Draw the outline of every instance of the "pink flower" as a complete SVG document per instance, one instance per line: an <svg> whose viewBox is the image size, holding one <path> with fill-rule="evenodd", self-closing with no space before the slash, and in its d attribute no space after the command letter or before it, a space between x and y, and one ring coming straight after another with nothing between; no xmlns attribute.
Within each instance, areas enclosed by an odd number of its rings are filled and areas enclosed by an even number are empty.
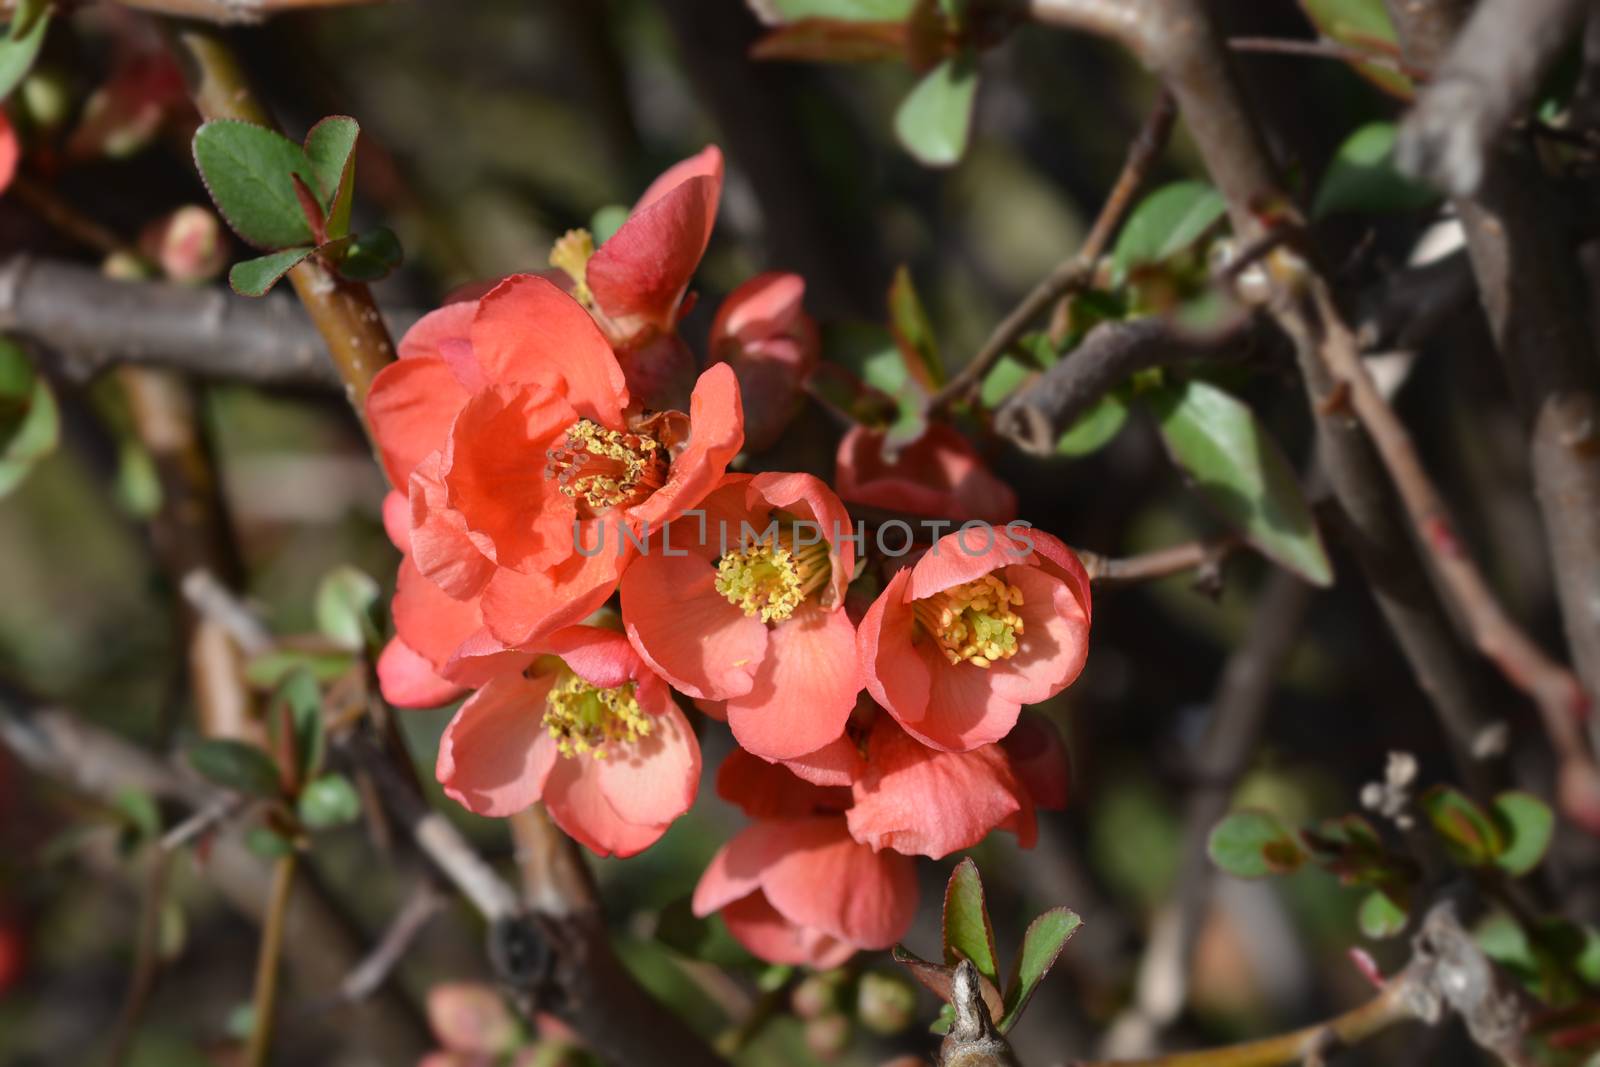
<svg viewBox="0 0 1600 1067"><path fill-rule="evenodd" d="M1038 807L1060 811L1067 806L1071 787L1071 762L1060 733L1053 722L1043 714L1025 709L1014 728L1001 742L1014 770Z"/></svg>
<svg viewBox="0 0 1600 1067"><path fill-rule="evenodd" d="M843 610L843 597L854 567L851 521L836 497L818 478L803 474L764 474L756 476L730 475L701 504L704 515L687 515L671 524L629 568L621 583L622 615L628 635L645 661L679 690L697 699L723 701L726 716L739 745L769 760L791 759L816 751L841 736L862 685L852 623Z"/></svg>
<svg viewBox="0 0 1600 1067"><path fill-rule="evenodd" d="M820 343L815 322L803 311L804 280L795 274L770 272L748 279L724 300L713 323L710 338L710 359L729 363L737 375L745 402L746 445L751 451L760 452L774 444L804 403L803 384L819 360Z"/></svg>
<svg viewBox="0 0 1600 1067"><path fill-rule="evenodd" d="M601 855L630 856L653 844L692 803L698 787L700 760L698 743L665 684L645 667L621 634L594 626L575 626L553 634L528 672L499 673L461 706L442 736L435 774L448 795L478 815L505 817L542 800L553 819L570 835Z"/></svg>
<svg viewBox="0 0 1600 1067"><path fill-rule="evenodd" d="M916 739L934 748L963 752L1002 739L1016 723L1021 705L1040 702L1060 692L1076 678L1086 659L1091 607L1088 576L1072 551L1055 538L1037 529L1013 527L970 529L944 536L912 566L898 572L862 618L857 638L868 692Z"/></svg>
<svg viewBox="0 0 1600 1067"><path fill-rule="evenodd" d="M719 797L737 805L752 819L792 818L844 811L851 804L851 794L846 785L836 784L821 785L799 776L783 766L766 762L736 746L729 753L718 768L716 787Z"/></svg>
<svg viewBox="0 0 1600 1067"><path fill-rule="evenodd" d="M702 917L719 911L733 936L755 955L770 962L829 968L842 964L857 950L886 948L902 938L916 911L917 888L911 859L891 851L877 852L851 838L842 815L824 815L755 821L716 853L696 888L692 901L694 913Z"/></svg>
<svg viewBox="0 0 1600 1067"><path fill-rule="evenodd" d="M0 110L0 194L7 189L15 175L20 155L20 150L14 127L4 112Z"/></svg>
<svg viewBox="0 0 1600 1067"><path fill-rule="evenodd" d="M899 450L892 458L886 451L887 432L858 426L846 433L837 451L835 484L841 499L915 514L950 519L956 522L980 520L1003 525L1017 517L1017 503L1014 491L989 471L964 435L943 424L930 424L922 436Z"/></svg>
<svg viewBox="0 0 1600 1067"><path fill-rule="evenodd" d="M460 684L472 684L454 663L458 649L480 655L529 645L588 616L610 596L629 557L623 532L659 525L698 502L717 482L744 439L737 383L727 367L709 368L696 386L689 413L644 414L633 406L620 366L604 336L580 306L547 280L525 274L506 279L479 301L450 304L422 318L400 343L398 361L378 373L366 409L389 478L408 495L407 549L416 573L436 591L413 590L424 611L396 612L398 636L440 675Z"/></svg>
<svg viewBox="0 0 1600 1067"><path fill-rule="evenodd" d="M947 752L927 747L901 729L889 715L879 715L869 735L864 772L852 787L852 804L846 815L851 836L870 847L937 859L979 843L994 828L1014 831L1022 848L1031 848L1036 840L1035 801L1001 744L988 744L963 752Z"/></svg>

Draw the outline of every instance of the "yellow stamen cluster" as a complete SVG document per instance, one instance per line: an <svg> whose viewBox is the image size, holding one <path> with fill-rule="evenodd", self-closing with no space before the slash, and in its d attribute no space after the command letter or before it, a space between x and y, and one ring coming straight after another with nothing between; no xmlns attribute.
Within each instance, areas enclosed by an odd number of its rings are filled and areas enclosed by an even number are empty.
<svg viewBox="0 0 1600 1067"><path fill-rule="evenodd" d="M542 722L563 757L572 757L587 754L596 759L606 759L616 746L633 744L651 733L652 724L635 697L636 683L630 681L621 687L603 688L594 686L573 674L569 674L550 690Z"/></svg>
<svg viewBox="0 0 1600 1067"><path fill-rule="evenodd" d="M1012 657L1018 650L1017 635L1024 632L1024 621L1012 608L1023 603L1022 591L992 573L914 602L915 617L925 631L932 636L951 664L969 663L982 668L989 668L994 662Z"/></svg>
<svg viewBox="0 0 1600 1067"><path fill-rule="evenodd" d="M587 419L581 419L568 429L562 445L547 451L546 476L556 481L561 492L585 503L596 512L615 506L627 506L641 501L662 484L669 462L664 449L653 437L605 428Z"/></svg>
<svg viewBox="0 0 1600 1067"><path fill-rule="evenodd" d="M714 588L748 616L758 618L763 622L780 622L789 618L807 596L824 586L831 574L828 545L824 542L798 544L795 532L790 528L722 556L718 564Z"/></svg>
<svg viewBox="0 0 1600 1067"><path fill-rule="evenodd" d="M587 263L594 253L595 247L591 233L585 229L572 229L554 243L549 258L550 265L566 273L574 282L573 297L587 307L594 301L586 280Z"/></svg>

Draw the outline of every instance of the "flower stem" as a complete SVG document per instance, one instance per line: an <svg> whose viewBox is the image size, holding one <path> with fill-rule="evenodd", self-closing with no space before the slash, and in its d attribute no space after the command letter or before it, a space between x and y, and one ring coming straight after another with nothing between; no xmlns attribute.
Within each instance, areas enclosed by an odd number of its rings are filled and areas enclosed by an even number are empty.
<svg viewBox="0 0 1600 1067"><path fill-rule="evenodd" d="M1401 976L1391 981L1378 996L1365 1004L1320 1024L1269 1038L1211 1049L1174 1053L1143 1059L1107 1061L1077 1061L1071 1067L1285 1067L1299 1063L1319 1051L1356 1044L1379 1033L1400 1022L1416 1018L1407 1000L1408 982Z"/></svg>
<svg viewBox="0 0 1600 1067"><path fill-rule="evenodd" d="M287 911L297 865L297 853L291 851L277 860L258 953L253 1002L253 1025L244 1061L246 1067L264 1067L267 1061L277 997L279 964L283 942Z"/></svg>

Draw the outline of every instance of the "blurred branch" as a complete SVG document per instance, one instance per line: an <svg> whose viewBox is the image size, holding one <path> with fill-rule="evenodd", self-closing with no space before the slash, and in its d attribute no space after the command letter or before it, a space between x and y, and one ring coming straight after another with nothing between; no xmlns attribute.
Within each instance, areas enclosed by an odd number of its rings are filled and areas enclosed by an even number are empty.
<svg viewBox="0 0 1600 1067"><path fill-rule="evenodd" d="M1590 320L1590 294L1583 289L1584 270L1555 184L1524 145L1508 144L1482 158L1472 192L1455 197L1480 295L1515 400L1527 430L1532 470L1566 635L1590 705L1600 698L1600 446L1600 372ZM1391 4L1403 46L1419 62L1437 63L1466 12L1452 0ZM1505 5L1485 2L1466 26L1444 67L1467 61L1490 62L1487 53L1528 53L1546 46L1547 26L1485 42L1474 37L1481 20ZM1600 783L1586 787L1593 819L1600 819ZM1533 63L1525 56L1492 60L1503 65ZM1425 98L1413 116L1422 115Z"/></svg>
<svg viewBox="0 0 1600 1067"><path fill-rule="evenodd" d="M290 270L287 276L325 344L360 422L366 427L365 399L372 380L380 369L395 358L395 348L367 285L344 280L313 255ZM245 121L276 129L269 112L261 105L231 48L214 29L192 24L179 24L169 37L199 112L205 120L224 118Z"/></svg>
<svg viewBox="0 0 1600 1067"><path fill-rule="evenodd" d="M1253 37L1230 37L1226 44L1232 51L1303 56L1330 59L1350 64L1372 65L1396 71L1416 80L1425 80L1428 75L1427 71L1408 64L1392 55L1343 45L1329 40L1311 40Z"/></svg>
<svg viewBox="0 0 1600 1067"><path fill-rule="evenodd" d="M1215 539L1190 542L1154 550L1130 557L1110 557L1082 549L1074 549L1093 583L1098 587L1115 587L1164 578L1191 570L1198 570L1197 582L1204 584L1218 572L1223 561L1243 543L1236 535L1225 535Z"/></svg>
<svg viewBox="0 0 1600 1067"><path fill-rule="evenodd" d="M1581 0L1483 0L1465 23L1447 53L1434 57L1410 56L1411 61L1428 63L1436 73L1402 126L1396 148L1396 159L1403 168L1429 179L1457 197L1475 194L1489 167L1494 144L1532 100L1544 74L1560 50L1572 39L1582 17L1593 6ZM1439 8L1448 22L1465 13L1457 0L1448 0L1443 4L1411 6Z"/></svg>
<svg viewBox="0 0 1600 1067"><path fill-rule="evenodd" d="M382 3L386 0L110 0L120 6L161 15L200 19L220 24L253 24L275 15L329 8L337 8ZM9 15L16 7L16 0L3 0L0 4L0 14ZM78 6L83 0L68 0L72 6Z"/></svg>
<svg viewBox="0 0 1600 1067"><path fill-rule="evenodd" d="M297 852L291 851L275 860L272 881L272 886L260 939L253 997L252 1026L244 1057L245 1067L266 1067L275 1022L279 977L279 962L283 949L287 912L294 883L298 860Z"/></svg>
<svg viewBox="0 0 1600 1067"><path fill-rule="evenodd" d="M346 976L340 987L340 995L347 1000L356 1001L364 999L382 986L429 923L444 907L446 900L430 879L422 879L416 885L367 957Z"/></svg>
<svg viewBox="0 0 1600 1067"><path fill-rule="evenodd" d="M995 362L1021 337L1028 325L1065 295L1091 285L1097 264L1167 142L1176 118L1176 110L1172 97L1163 91L1131 144L1122 169L1079 252L1052 270L996 327L977 354L928 400L928 410L939 411L976 389Z"/></svg>

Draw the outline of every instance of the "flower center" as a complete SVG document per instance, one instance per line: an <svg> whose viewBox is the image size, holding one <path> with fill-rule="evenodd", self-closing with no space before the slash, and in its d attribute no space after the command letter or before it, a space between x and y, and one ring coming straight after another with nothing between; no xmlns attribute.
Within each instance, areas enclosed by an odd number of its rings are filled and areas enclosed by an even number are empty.
<svg viewBox="0 0 1600 1067"><path fill-rule="evenodd" d="M826 584L831 574L829 547L825 541L800 544L794 527L768 534L755 543L724 555L718 563L714 588L748 616L758 618L763 622L780 622L789 618L806 597Z"/></svg>
<svg viewBox="0 0 1600 1067"><path fill-rule="evenodd" d="M596 248L591 234L587 229L573 229L566 233L553 244L549 257L550 265L566 273L574 283L573 296L581 304L589 308L594 300L586 280L586 267Z"/></svg>
<svg viewBox="0 0 1600 1067"><path fill-rule="evenodd" d="M669 463L666 453L654 437L605 428L587 419L580 419L567 432L561 445L547 450L546 477L555 480L561 492L587 505L593 512L640 503L662 485Z"/></svg>
<svg viewBox="0 0 1600 1067"><path fill-rule="evenodd" d="M620 687L604 688L593 686L574 674L570 674L551 688L542 721L563 757L591 754L595 759L607 759L611 749L607 746L630 745L651 733L652 724L635 697L636 683L629 682Z"/></svg>
<svg viewBox="0 0 1600 1067"><path fill-rule="evenodd" d="M925 631L931 635L951 664L969 663L986 669L998 660L1010 659L1018 650L1017 635L1024 632L1024 621L1012 608L1023 604L1023 594L1016 586L1004 582L992 573L914 602L915 617Z"/></svg>

